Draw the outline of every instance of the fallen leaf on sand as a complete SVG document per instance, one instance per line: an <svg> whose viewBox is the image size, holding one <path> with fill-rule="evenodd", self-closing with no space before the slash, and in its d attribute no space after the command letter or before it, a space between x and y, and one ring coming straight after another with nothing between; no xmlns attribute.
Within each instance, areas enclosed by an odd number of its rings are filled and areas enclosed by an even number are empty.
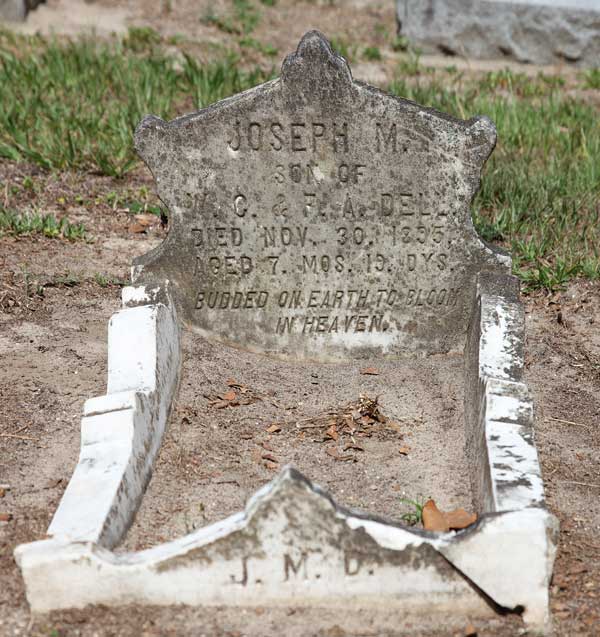
<svg viewBox="0 0 600 637"><path fill-rule="evenodd" d="M12 520L13 519L13 515L10 513L0 513L0 522L7 522Z"/></svg>
<svg viewBox="0 0 600 637"><path fill-rule="evenodd" d="M408 456L409 452L410 452L410 448L408 445L404 445L399 449L399 453L403 455Z"/></svg>
<svg viewBox="0 0 600 637"><path fill-rule="evenodd" d="M335 460L342 461L351 461L355 460L355 456L349 454L341 455L335 447L330 447L325 450L327 454L334 458Z"/></svg>
<svg viewBox="0 0 600 637"><path fill-rule="evenodd" d="M449 531L449 527L444 515L437 507L433 500L428 500L423 507L422 514L424 530L439 532L445 532Z"/></svg>
<svg viewBox="0 0 600 637"><path fill-rule="evenodd" d="M226 392L220 396L223 400L228 401L232 401L236 399L237 395L235 391L231 390Z"/></svg>
<svg viewBox="0 0 600 637"><path fill-rule="evenodd" d="M146 231L146 226L143 225L138 223L133 223L135 224L130 224L128 227L128 231L131 233L142 233Z"/></svg>
<svg viewBox="0 0 600 637"><path fill-rule="evenodd" d="M339 437L335 424L333 424L327 429L326 433L326 437L333 439L335 441L337 441Z"/></svg>
<svg viewBox="0 0 600 637"><path fill-rule="evenodd" d="M448 523L449 528L452 530L458 530L463 529L476 522L478 516L474 513L468 513L464 508L459 508L444 514Z"/></svg>
<svg viewBox="0 0 600 637"><path fill-rule="evenodd" d="M281 426L276 423L274 423L267 427L266 432L271 433L277 433L281 431Z"/></svg>
<svg viewBox="0 0 600 637"><path fill-rule="evenodd" d="M0 487L0 498L3 498L5 496L6 492L6 490L4 488Z"/></svg>
<svg viewBox="0 0 600 637"><path fill-rule="evenodd" d="M477 514L470 514L461 508L448 512L440 511L433 500L428 500L423 508L423 525L425 529L430 531L445 532L452 530L457 530L465 528L477 520Z"/></svg>
<svg viewBox="0 0 600 637"><path fill-rule="evenodd" d="M363 375L378 375L380 374L379 370L373 367L368 367L363 369L359 372Z"/></svg>
<svg viewBox="0 0 600 637"><path fill-rule="evenodd" d="M278 463L278 461L273 454L269 453L263 453L261 456L262 459L265 460L275 463Z"/></svg>
<svg viewBox="0 0 600 637"><path fill-rule="evenodd" d="M474 626L473 624L469 623L466 628L464 633L464 637L477 637L477 630Z"/></svg>
<svg viewBox="0 0 600 637"><path fill-rule="evenodd" d="M359 445L355 443L349 443L345 446L344 447L344 451L351 450L364 451L364 448Z"/></svg>
<svg viewBox="0 0 600 637"><path fill-rule="evenodd" d="M138 214L134 216L136 222L143 226L149 226L155 223L159 222L159 218L155 215L151 214Z"/></svg>
<svg viewBox="0 0 600 637"><path fill-rule="evenodd" d="M232 387L237 389L241 392L239 393L245 394L251 391L248 387L236 381L232 378L228 378L226 382L229 387Z"/></svg>

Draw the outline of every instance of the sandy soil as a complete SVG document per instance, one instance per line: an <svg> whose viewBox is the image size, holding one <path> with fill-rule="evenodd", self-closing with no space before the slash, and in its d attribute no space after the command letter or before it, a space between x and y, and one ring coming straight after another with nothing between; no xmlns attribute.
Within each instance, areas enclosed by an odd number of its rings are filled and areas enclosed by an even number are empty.
<svg viewBox="0 0 600 637"><path fill-rule="evenodd" d="M178 402L159 461L136 522L127 539L126 549L138 549L176 537L241 509L249 497L286 464L291 464L329 491L340 503L400 521L402 513L410 510L400 499L433 497L441 508L471 507L469 476L463 450L461 357L439 357L403 362L375 360L352 364L287 363L211 343L189 333L184 340L184 363ZM389 421L366 423L352 436L343 425L329 429L337 417L360 411L360 396L378 398L379 409ZM237 395L233 403L217 398L233 390ZM379 375L361 374L361 370L376 371Z"/></svg>
<svg viewBox="0 0 600 637"><path fill-rule="evenodd" d="M7 487L0 499L0 513L11 518L0 526L0 635L195 635L327 637L402 635L437 637L468 634L468 618L450 625L435 619L420 622L360 612L338 614L318 609L224 609L94 608L31 619L12 552L17 544L42 537L76 463L79 445L79 420L84 399L104 393L106 370L106 327L109 316L119 307L120 282L127 279L130 260L155 245L166 236L158 221L142 233L133 233L131 215L106 203L106 193L152 187L149 175L142 169L123 182L86 175L47 175L34 167L0 162L3 203L19 210L34 205L74 221L84 221L94 241L89 243L28 237L0 239L0 485ZM413 365L377 361L345 366L287 364L211 344L191 334L184 339L184 378L152 483L123 548L140 548L184 533L240 508L248 495L289 461L329 489L343 503L398 518L402 496L433 495L442 506L469 505L470 495L462 450L460 360L426 359ZM528 314L527 379L536 401L536 432L549 506L561 521L560 545L550 595L557 636L597 636L600 623L600 425L600 284L581 281L552 296L538 294L524 298ZM315 26L329 34L382 47L383 61L353 64L355 76L384 85L397 61L386 43L395 29L392 2L340 2L279 0L276 9L261 8L263 17L253 36L288 53L306 29ZM131 24L151 24L165 34L182 33L208 43L229 45L233 39L197 18L212 6L216 12L230 5L224 0L146 0L81 2L50 0L30 16L27 29L79 33L91 20L102 31L121 31ZM347 435L333 441L324 428L302 428L305 419L343 410L362 393L379 397L381 410L397 427L376 426L355 441L363 450L349 448ZM479 635L511 637L523 633L520 618L506 617L475 624ZM229 378L245 388L249 403L218 409L217 397L230 390ZM453 59L450 63L476 73L489 67ZM24 176L32 176L37 186L33 192L21 187ZM445 57L424 60L441 68L449 63ZM375 377L359 373L367 365L381 372ZM84 13L73 11L74 5L85 5ZM282 430L266 431L275 422ZM87 202L75 203L82 193Z"/></svg>

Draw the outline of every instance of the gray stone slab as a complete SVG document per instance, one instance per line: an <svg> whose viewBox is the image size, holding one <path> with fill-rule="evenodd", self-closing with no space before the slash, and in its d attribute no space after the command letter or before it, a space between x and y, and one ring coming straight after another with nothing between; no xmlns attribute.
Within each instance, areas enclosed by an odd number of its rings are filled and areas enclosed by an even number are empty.
<svg viewBox="0 0 600 637"><path fill-rule="evenodd" d="M19 22L25 20L27 13L27 6L25 0L0 0L0 21Z"/></svg>
<svg viewBox="0 0 600 637"><path fill-rule="evenodd" d="M326 39L315 30L305 35L296 52L285 59L280 78L168 123L148 115L136 131L136 148L155 176L160 197L170 210L172 225L167 239L159 248L137 260L132 271L135 284L168 280L182 318L210 337L259 351L298 357L332 360L371 355L462 351L478 272L508 273L511 259L481 242L472 225L470 204L479 186L482 167L495 145L495 126L486 117L462 121L353 80L346 61L334 53Z"/></svg>
<svg viewBox="0 0 600 637"><path fill-rule="evenodd" d="M584 66L597 66L600 59L600 3L596 0L520 0L516 2L504 0L397 0L397 12L402 34L418 45L439 50L446 53L478 58L499 58L508 57L518 61L545 64L568 62Z"/></svg>

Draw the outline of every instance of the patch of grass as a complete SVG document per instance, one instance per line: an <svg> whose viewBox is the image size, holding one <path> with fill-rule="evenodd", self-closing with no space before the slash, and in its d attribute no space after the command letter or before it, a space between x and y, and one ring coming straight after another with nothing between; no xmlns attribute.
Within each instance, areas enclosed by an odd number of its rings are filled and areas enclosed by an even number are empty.
<svg viewBox="0 0 600 637"><path fill-rule="evenodd" d="M404 52L408 51L410 47L410 43L408 39L404 36L398 35L392 44L392 50L396 52Z"/></svg>
<svg viewBox="0 0 600 637"><path fill-rule="evenodd" d="M427 70L421 64L420 57L421 59L421 54L418 50L408 49L405 55L399 60L397 69L399 74L406 77L412 77L420 75Z"/></svg>
<svg viewBox="0 0 600 637"><path fill-rule="evenodd" d="M274 57L278 55L278 49L270 44L264 44L254 38L248 36L239 39L238 44L243 48L250 48L270 57Z"/></svg>
<svg viewBox="0 0 600 637"><path fill-rule="evenodd" d="M239 70L237 58L232 56L204 66L187 54L183 65L154 46L142 54L135 54L117 40L110 44L85 39L67 43L39 38L13 38L0 34L0 157L36 163L47 169L69 169L90 170L121 178L134 167L138 160L133 148L133 131L144 115L149 112L168 119L176 113L175 105L194 95L196 106L203 106L263 81L268 76L260 71L246 73ZM155 42L154 31L130 31L128 38L135 32L134 42Z"/></svg>
<svg viewBox="0 0 600 637"><path fill-rule="evenodd" d="M422 524L422 516L423 508L428 499L421 496L419 496L414 500L403 498L399 500L404 504L408 506L409 510L400 516L402 521L409 526L414 526L418 524Z"/></svg>
<svg viewBox="0 0 600 637"><path fill-rule="evenodd" d="M590 89L600 89L600 68L592 68L587 70L580 75L583 80L583 87Z"/></svg>
<svg viewBox="0 0 600 637"><path fill-rule="evenodd" d="M541 73L534 78L530 77L523 73L517 73L507 68L497 71L489 72L480 83L480 87L486 91L504 90L519 97L528 97L545 96L564 85L564 79L559 76L551 76Z"/></svg>
<svg viewBox="0 0 600 637"><path fill-rule="evenodd" d="M214 63L210 65L204 65L188 54L184 54L185 62L182 72L182 79L188 93L192 95L196 107L201 108L230 95L243 91L272 77L273 73L268 74L257 68L250 72L246 72L240 69L237 56L229 55L223 60Z"/></svg>
<svg viewBox="0 0 600 637"><path fill-rule="evenodd" d="M355 60L357 56L358 46L349 42L346 39L338 37L333 37L330 41L331 46L334 51L345 58L347 61L351 62Z"/></svg>
<svg viewBox="0 0 600 637"><path fill-rule="evenodd" d="M87 240L87 234L83 223L71 223L65 218L57 219L54 215L50 214L42 215L38 213L20 213L0 208L0 237L4 234L23 235L41 234L46 237L53 238L61 237L70 240Z"/></svg>
<svg viewBox="0 0 600 637"><path fill-rule="evenodd" d="M123 46L127 49L136 52L146 51L158 45L163 41L159 33L151 27L129 27L127 36L123 40Z"/></svg>
<svg viewBox="0 0 600 637"><path fill-rule="evenodd" d="M78 286L82 284L84 280L82 277L68 271L66 271L64 275L57 275L53 276L51 280L46 282L42 284L42 287L65 287L69 288Z"/></svg>
<svg viewBox="0 0 600 637"><path fill-rule="evenodd" d="M225 33L243 36L252 33L260 21L260 12L251 0L232 0L231 12L226 14L214 14L211 9L200 20L205 24L214 26ZM268 0L262 4L269 4Z"/></svg>
<svg viewBox="0 0 600 637"><path fill-rule="evenodd" d="M110 287L123 287L128 284L128 282L114 277L106 276L98 272L94 274L93 280L96 284L103 288Z"/></svg>
<svg viewBox="0 0 600 637"><path fill-rule="evenodd" d="M600 128L596 109L561 93L560 83L533 77L534 82L544 82L549 91L540 100L538 91L516 91L531 97L519 97L509 90L508 94L500 95L492 88L489 77L482 82L465 83L460 90L450 89L436 79L426 84L397 80L390 88L392 92L465 119L477 114L489 116L498 128L498 144L484 171L481 190L474 203L473 219L484 239L502 242L512 252L514 273L521 277L528 289L544 288L550 290L558 289L574 276L597 277L600 270ZM521 77L510 80L513 90L523 81Z"/></svg>
<svg viewBox="0 0 600 637"><path fill-rule="evenodd" d="M363 55L366 60L373 61L379 61L383 58L380 49L375 46L369 46L364 49Z"/></svg>
<svg viewBox="0 0 600 637"><path fill-rule="evenodd" d="M132 147L132 131L145 113L153 112L166 117L169 113L178 90L178 76L171 61L161 54L149 54L143 58L126 54L121 45L113 46L83 40L66 44L50 41L34 48L31 54L24 56L0 49L0 85L4 88L0 94L0 156L15 160L28 160L49 169L94 169L111 176L121 177L132 168L136 161Z"/></svg>

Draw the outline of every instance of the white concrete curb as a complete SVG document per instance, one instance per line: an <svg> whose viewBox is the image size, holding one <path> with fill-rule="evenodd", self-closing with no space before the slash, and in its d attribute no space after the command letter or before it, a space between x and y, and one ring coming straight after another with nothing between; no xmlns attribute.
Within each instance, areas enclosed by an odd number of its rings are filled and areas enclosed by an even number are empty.
<svg viewBox="0 0 600 637"><path fill-rule="evenodd" d="M129 527L137 510L149 479L156 454L160 446L177 383L180 362L179 329L173 307L158 304L127 308L115 313L109 322L108 351L108 380L107 395L86 401L82 423L82 436L79 462L48 530L49 535L61 542L93 542L110 549L121 540Z"/></svg>
<svg viewBox="0 0 600 637"><path fill-rule="evenodd" d="M510 294L510 277L480 275L473 316L470 326L465 354L466 375L465 410L467 453L472 469L471 477L475 501L480 511L490 514L503 513L500 531L493 541L498 557L509 554L514 565L519 565L513 576L502 579L493 577L497 564L475 560L474 555L484 554L480 539L472 537L473 552L460 557L450 554L496 602L506 607L523 606L525 619L532 627L544 632L551 631L548 603L548 588L555 556L559 521L545 509L543 484L534 437L534 416L532 398L523 380L524 368L524 310L516 295ZM498 293L504 289L507 295Z"/></svg>

